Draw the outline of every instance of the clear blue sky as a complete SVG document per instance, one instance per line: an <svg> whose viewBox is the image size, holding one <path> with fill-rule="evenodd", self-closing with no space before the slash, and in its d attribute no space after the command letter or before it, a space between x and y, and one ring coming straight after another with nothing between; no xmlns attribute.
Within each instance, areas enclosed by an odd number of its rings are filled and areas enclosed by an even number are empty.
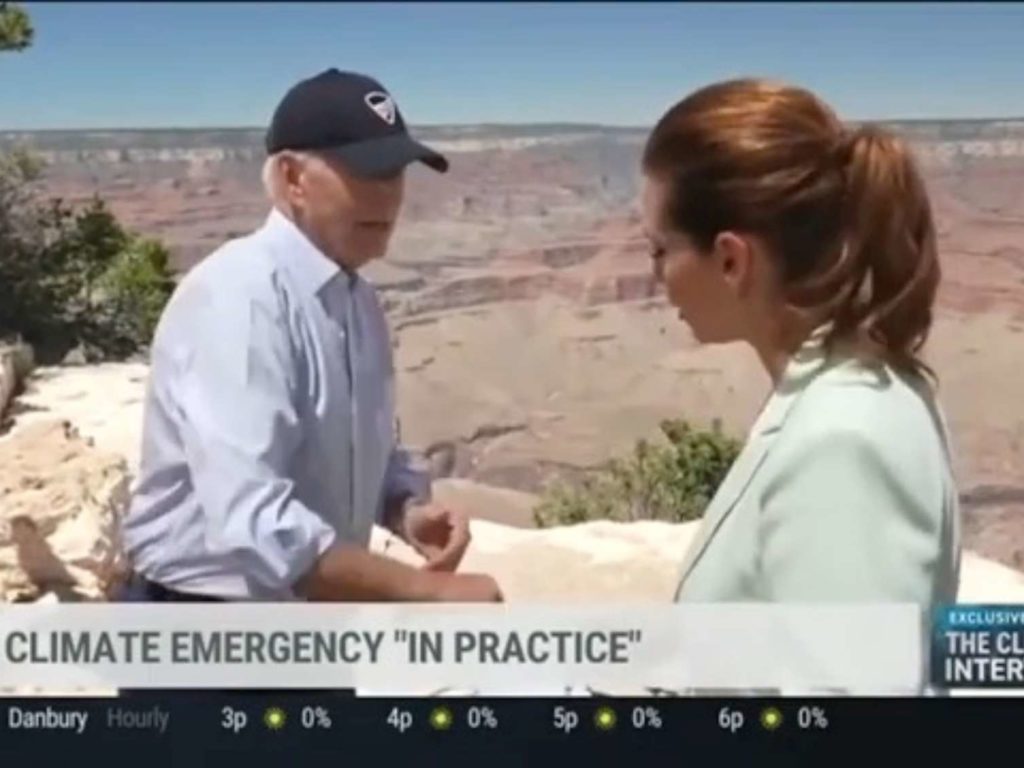
<svg viewBox="0 0 1024 768"><path fill-rule="evenodd" d="M396 97L408 120L414 123L515 122L591 122L647 126L687 91L716 79L747 74L781 77L814 88L848 118L1024 116L1024 4L747 4L533 3L455 4L28 3L38 35L35 46L24 53L0 54L0 129L264 125L281 94L297 80L331 66L364 71L379 77Z"/></svg>

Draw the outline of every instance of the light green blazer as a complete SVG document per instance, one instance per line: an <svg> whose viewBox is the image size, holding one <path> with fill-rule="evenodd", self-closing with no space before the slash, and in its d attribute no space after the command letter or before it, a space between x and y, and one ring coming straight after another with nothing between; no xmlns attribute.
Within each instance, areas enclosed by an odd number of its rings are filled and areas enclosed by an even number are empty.
<svg viewBox="0 0 1024 768"><path fill-rule="evenodd" d="M826 357L821 342L824 329L818 329L798 351L754 425L745 446L711 502L683 566L675 601L866 602L917 603L929 613L936 603L955 601L959 580L960 546L958 494L953 476L944 421L926 382L885 367L870 368L842 354Z"/></svg>

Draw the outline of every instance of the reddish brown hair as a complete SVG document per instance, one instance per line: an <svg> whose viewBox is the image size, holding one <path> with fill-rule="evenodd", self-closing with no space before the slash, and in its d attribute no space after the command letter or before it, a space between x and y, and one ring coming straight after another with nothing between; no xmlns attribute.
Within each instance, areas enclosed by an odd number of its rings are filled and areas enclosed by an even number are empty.
<svg viewBox="0 0 1024 768"><path fill-rule="evenodd" d="M790 306L833 323L830 341L851 340L871 353L902 367L927 370L916 356L928 336L940 273L933 216L923 180L904 143L878 127L864 126L850 132L827 106L808 91L783 84L751 79L721 82L699 90L672 107L657 124L644 149L644 172L668 184L664 225L687 236L699 250L710 251L718 234L727 230L759 236L775 257Z"/></svg>

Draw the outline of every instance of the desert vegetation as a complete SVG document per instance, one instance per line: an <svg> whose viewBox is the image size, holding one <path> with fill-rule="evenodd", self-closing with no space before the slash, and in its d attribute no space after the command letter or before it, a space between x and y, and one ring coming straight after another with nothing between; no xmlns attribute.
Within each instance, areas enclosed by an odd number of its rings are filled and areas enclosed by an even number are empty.
<svg viewBox="0 0 1024 768"><path fill-rule="evenodd" d="M0 337L17 338L32 344L41 362L61 358L71 349L79 349L86 360L127 357L148 345L160 313L174 287L167 250L161 243L126 230L98 195L85 205L71 206L59 198L43 196L34 185L44 168L38 158L21 149L0 154ZM34 33L27 14L18 6L0 3L0 51L20 51L31 43Z"/></svg>
<svg viewBox="0 0 1024 768"><path fill-rule="evenodd" d="M699 519L742 448L739 442L723 434L717 426L709 430L701 430L682 420L667 420L660 425L665 444L654 444L645 440L638 441L630 455L614 460L605 468L595 471L578 484L556 483L546 492L535 510L535 522L540 527L571 524L603 519L624 521L649 520L684 522Z"/></svg>

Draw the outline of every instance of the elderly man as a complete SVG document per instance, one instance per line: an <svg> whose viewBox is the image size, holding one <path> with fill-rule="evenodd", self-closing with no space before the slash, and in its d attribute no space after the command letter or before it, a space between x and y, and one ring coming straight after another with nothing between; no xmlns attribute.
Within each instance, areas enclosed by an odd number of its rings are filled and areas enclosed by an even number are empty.
<svg viewBox="0 0 1024 768"><path fill-rule="evenodd" d="M386 321L373 288L357 271L384 254L400 210L406 166L418 161L444 173L448 161L412 138L393 99L379 82L363 75L329 70L293 86L276 109L267 137L268 158L262 175L274 208L260 230L222 246L185 276L163 314L152 348L139 480L124 524L123 537L134 571L120 599L150 601L259 600L500 602L500 590L489 575L454 573L470 539L467 519L430 501L430 478L416 468L395 441L394 371ZM385 524L426 557L426 567L417 569L367 551L373 523Z"/></svg>

